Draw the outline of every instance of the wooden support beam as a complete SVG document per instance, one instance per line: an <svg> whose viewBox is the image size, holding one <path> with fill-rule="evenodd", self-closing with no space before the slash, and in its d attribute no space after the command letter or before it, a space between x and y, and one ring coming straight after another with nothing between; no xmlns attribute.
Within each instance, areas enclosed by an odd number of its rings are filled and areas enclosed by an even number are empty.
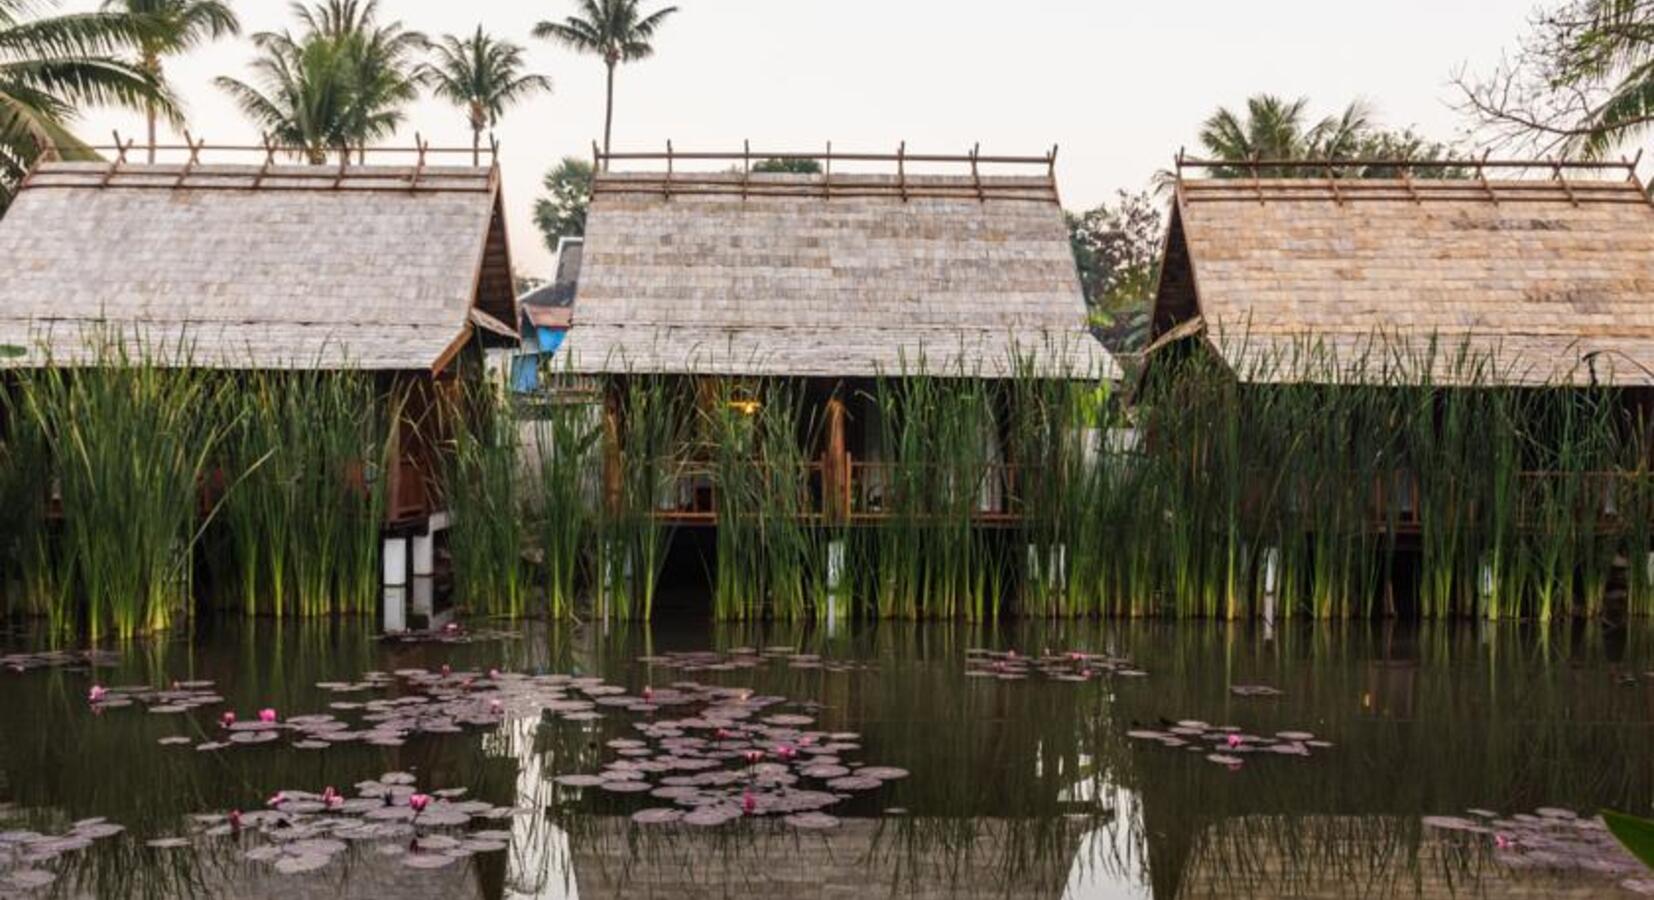
<svg viewBox="0 0 1654 900"><path fill-rule="evenodd" d="M830 522L847 522L850 516L849 499L849 486L850 472L846 433L846 409L842 398L836 393L827 401L826 410L827 437L823 462L823 481L824 512Z"/></svg>

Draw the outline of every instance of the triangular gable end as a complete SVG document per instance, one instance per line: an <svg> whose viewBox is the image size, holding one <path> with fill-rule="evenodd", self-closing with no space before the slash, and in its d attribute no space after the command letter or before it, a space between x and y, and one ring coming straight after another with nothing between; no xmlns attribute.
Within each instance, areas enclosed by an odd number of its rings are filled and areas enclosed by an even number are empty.
<svg viewBox="0 0 1654 900"><path fill-rule="evenodd" d="M1172 206L1159 281L1157 285L1151 321L1151 341L1157 343L1166 335L1202 315L1193 265L1184 231L1181 197Z"/></svg>
<svg viewBox="0 0 1654 900"><path fill-rule="evenodd" d="M515 294L514 273L498 173L491 178L491 213L482 241L475 277L471 308L474 314L468 318L465 330L431 366L434 373L442 372L474 336L480 338L486 347L515 347L520 341L497 328L476 326L477 319L501 323L519 322L519 311Z"/></svg>

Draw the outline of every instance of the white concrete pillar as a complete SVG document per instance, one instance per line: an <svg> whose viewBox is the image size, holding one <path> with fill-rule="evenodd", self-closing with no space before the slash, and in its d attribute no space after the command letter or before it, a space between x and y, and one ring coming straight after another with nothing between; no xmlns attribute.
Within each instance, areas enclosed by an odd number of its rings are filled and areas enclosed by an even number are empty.
<svg viewBox="0 0 1654 900"><path fill-rule="evenodd" d="M1275 621L1276 601L1279 584L1280 553L1278 547L1267 547L1263 555L1263 585L1264 589L1263 606L1263 622L1270 633L1266 633L1266 639L1272 639L1272 628Z"/></svg>
<svg viewBox="0 0 1654 900"><path fill-rule="evenodd" d="M1278 547L1270 547L1265 549L1263 558L1264 568L1264 590L1266 595L1272 596L1278 591L1279 583L1279 575L1280 553Z"/></svg>
<svg viewBox="0 0 1654 900"><path fill-rule="evenodd" d="M388 587L402 587L408 584L408 539L401 537L386 537L384 542L383 557L383 584Z"/></svg>
<svg viewBox="0 0 1654 900"><path fill-rule="evenodd" d="M415 536L412 540L412 573L416 578L434 575L435 558L434 547L435 532L420 536Z"/></svg>

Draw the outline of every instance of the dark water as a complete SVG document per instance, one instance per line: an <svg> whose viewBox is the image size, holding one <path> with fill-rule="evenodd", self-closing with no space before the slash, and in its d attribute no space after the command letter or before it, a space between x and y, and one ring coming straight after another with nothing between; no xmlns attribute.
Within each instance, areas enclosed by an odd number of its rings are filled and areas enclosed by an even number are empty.
<svg viewBox="0 0 1654 900"><path fill-rule="evenodd" d="M127 830L31 867L57 876L51 886L25 891L9 883L19 839L0 834L0 896L423 897L924 897L1631 896L1612 860L1532 838L1537 855L1496 850L1494 835L1428 827L1420 820L1480 808L1507 815L1551 807L1592 815L1601 807L1654 812L1654 630L1593 627L1566 635L1503 628L1293 627L1275 631L1210 625L1026 624L989 629L877 624L830 635L819 629L662 624L648 628L509 626L514 634L460 645L382 643L369 626L215 622L161 641L127 646L116 668L0 671L0 830L65 834L77 820L103 816ZM595 772L618 757L607 741L635 736L640 716L599 706L604 719L573 723L512 707L501 723L384 747L341 742L325 750L293 750L289 740L208 752L160 739L215 740L225 708L246 719L269 706L286 718L407 689L338 695L315 685L446 664L453 671L594 675L635 692L690 679L788 699L769 710L816 716L815 729L858 734L844 760L910 771L829 810L838 827L808 831L756 816L715 827L632 824L633 811L670 802L557 784L555 776ZM508 844L429 871L404 865L405 840L358 840L317 870L286 876L244 854L264 839L204 836L192 816L262 808L272 792L349 786L393 771L413 774L421 790L467 788L466 798L513 811L505 819L469 826L509 831ZM1263 736L1296 729L1333 744L1306 757L1251 753L1237 769L1127 733L1194 719ZM1084 682L967 676L967 650L986 647L1029 654L1079 652L1128 656L1146 677L1096 676ZM86 700L91 684L153 686L209 679L227 703L168 715L138 706L95 713ZM801 666L776 653L752 668L683 674L638 660L674 652L783 646L823 657ZM24 631L0 634L1 652L39 648ZM1281 697L1236 697L1232 685L1278 687ZM189 847L158 849L147 841L182 835Z"/></svg>

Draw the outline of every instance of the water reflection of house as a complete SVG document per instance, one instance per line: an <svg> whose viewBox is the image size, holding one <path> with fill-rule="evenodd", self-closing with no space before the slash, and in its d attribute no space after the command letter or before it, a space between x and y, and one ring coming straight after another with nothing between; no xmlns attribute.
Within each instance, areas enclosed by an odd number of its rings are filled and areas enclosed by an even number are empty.
<svg viewBox="0 0 1654 900"><path fill-rule="evenodd" d="M672 898L676 900L734 897L843 898L960 898L964 900L1046 900L1065 896L1085 833L1079 827L996 819L927 820L848 818L827 830L794 829L774 821L755 822L737 829L640 828L624 818L603 817L583 824L570 840L573 875L581 898Z"/></svg>
<svg viewBox="0 0 1654 900"><path fill-rule="evenodd" d="M408 398L395 433L395 462L388 473L388 523L394 534L424 533L444 505L434 488L442 417L429 414L441 396L456 395L462 374L480 371L481 348L517 345L516 311L498 168L426 165L427 149L407 165L278 165L279 149L255 152L250 164L201 163L197 145L183 162L164 164L104 163L45 162L28 175L0 226L0 281L7 286L0 312L0 344L24 347L27 355L6 365L84 365L108 358L108 344L118 341L132 358L160 364L232 371L353 370L375 374L390 416L392 397Z"/></svg>
<svg viewBox="0 0 1654 900"><path fill-rule="evenodd" d="M872 383L881 376L898 379L915 374L995 380L1110 377L1114 363L1086 328L1086 314L1054 178L1054 156L1009 158L850 154L788 157L817 163L821 174L752 173L745 155L615 154L618 164L657 165L666 171L610 173L600 157L588 221L576 313L567 348L574 371L605 378L612 387L638 375L693 379L705 395L708 382L743 385L783 379L803 391L806 416L822 424L805 449L816 512L838 519L878 518L887 502L880 475L887 455ZM989 456L999 460L996 489L983 490L980 514L986 521L1007 514L1007 464L996 435L988 434ZM715 521L711 492L689 485L669 516L689 524ZM734 165L717 172L685 171L695 165ZM985 174L993 167L1037 174ZM921 165L952 174L918 174Z"/></svg>

